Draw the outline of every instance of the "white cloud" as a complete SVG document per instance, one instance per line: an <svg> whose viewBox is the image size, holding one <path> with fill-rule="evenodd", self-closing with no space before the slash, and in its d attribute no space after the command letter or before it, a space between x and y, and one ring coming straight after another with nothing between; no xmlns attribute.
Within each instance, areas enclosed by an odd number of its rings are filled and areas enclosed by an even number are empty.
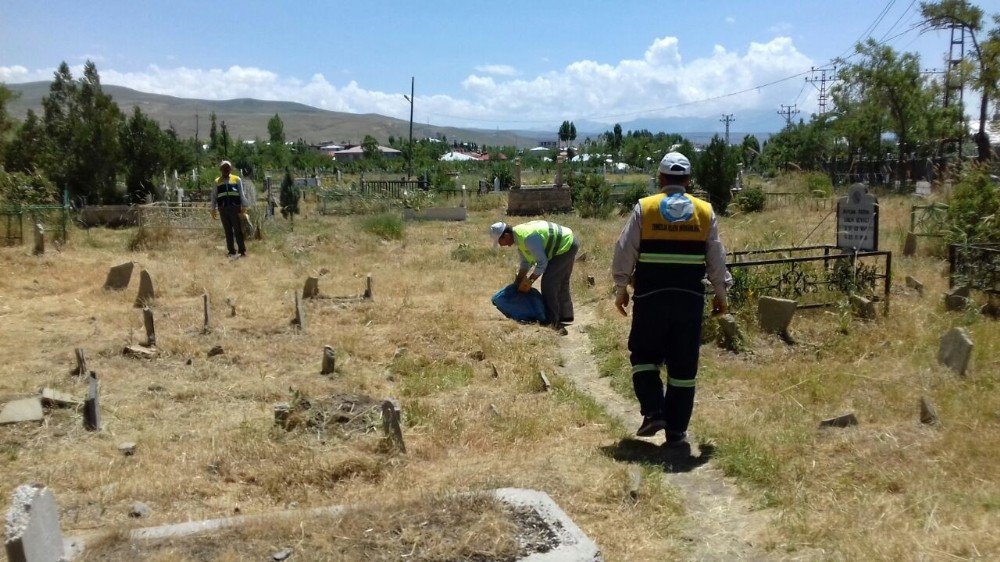
<svg viewBox="0 0 1000 562"><path fill-rule="evenodd" d="M724 19L725 23L729 24L731 25L736 23L736 19L734 17L730 16L729 16Z"/></svg>
<svg viewBox="0 0 1000 562"><path fill-rule="evenodd" d="M509 65L495 64L488 65L480 65L475 67L475 71L485 74L490 74L500 76L516 76L520 73L515 68Z"/></svg>
<svg viewBox="0 0 1000 562"><path fill-rule="evenodd" d="M563 68L532 77L511 77L512 66L498 65L477 66L477 73L465 77L457 94L418 94L414 108L416 121L441 125L523 127L560 122L565 119L588 120L611 124L637 118L706 116L750 110L768 110L796 96L802 80L792 80L758 91L753 87L790 76L810 68L812 61L797 50L789 37L778 37L766 43L751 43L744 52L728 51L719 45L706 57L685 61L678 39L671 37L656 38L639 58L622 60L615 63L579 59ZM227 69L163 68L153 64L141 72L124 72L101 67L102 82L149 92L187 98L216 99L251 97L259 99L294 101L334 111L381 114L408 120L409 105L399 92L383 92L367 89L353 80L338 86L319 73L303 80L253 66L233 66ZM0 81L10 83L51 79L52 70L30 70L22 66L0 67ZM708 99L744 90L751 91L719 100ZM83 70L74 66L73 75L78 77Z"/></svg>

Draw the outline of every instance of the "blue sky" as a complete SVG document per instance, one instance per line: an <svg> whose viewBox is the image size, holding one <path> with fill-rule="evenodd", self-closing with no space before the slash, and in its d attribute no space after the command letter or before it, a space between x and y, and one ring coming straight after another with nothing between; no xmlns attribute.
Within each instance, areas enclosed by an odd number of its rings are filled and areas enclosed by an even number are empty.
<svg viewBox="0 0 1000 562"><path fill-rule="evenodd" d="M4 0L0 5L0 83L49 80L55 67L64 59L78 72L87 58L95 61L105 83L182 97L213 99L244 97L300 102L327 109L408 118L410 76L416 79L415 120L422 123L491 128L537 128L566 119L613 124L639 118L705 117L777 110L781 104L796 104L804 113L816 110L816 90L804 80L808 70L850 53L855 41L870 36L901 50L920 52L924 68L943 68L949 39L945 32L918 33L919 2L910 0L772 1L643 1L507 2L273 1L209 2ZM1000 0L973 0L988 14L1000 13Z"/></svg>

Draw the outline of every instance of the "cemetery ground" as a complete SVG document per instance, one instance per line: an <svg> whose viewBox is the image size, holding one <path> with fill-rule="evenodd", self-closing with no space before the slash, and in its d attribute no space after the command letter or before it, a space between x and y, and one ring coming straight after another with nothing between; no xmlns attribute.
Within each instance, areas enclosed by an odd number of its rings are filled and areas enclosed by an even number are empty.
<svg viewBox="0 0 1000 562"><path fill-rule="evenodd" d="M0 498L25 482L44 482L56 495L64 535L102 535L95 556L135 558L124 532L130 529L202 519L339 505L366 505L352 520L296 520L234 531L223 540L163 543L147 559L259 560L288 547L297 559L509 559L518 552L509 514L495 502L457 498L450 494L515 486L545 491L598 544L607 560L726 558L705 529L674 473L684 470L656 451L625 460L622 450L642 445L632 434L639 421L625 348L629 324L611 306L610 257L623 221L550 217L579 233L586 258L575 264L573 287L578 319L569 336L503 319L488 299L513 277L517 257L511 249L492 251L485 232L503 210L474 210L464 223L409 223L376 236L367 216L320 217L308 206L292 232L280 228L249 244L249 258L227 261L220 231L171 231L136 241L136 230L73 230L66 245L32 257L30 245L0 249L0 314L3 354L0 375L0 402L35 395L44 386L84 397L86 382L69 375L80 347L101 383L102 431L88 432L74 409L50 409L42 423L0 425ZM911 198L882 197L881 248L894 251L890 314L869 320L856 319L847 305L798 311L790 327L794 345L756 330L754 305L734 311L747 338L739 354L712 344L714 325L707 323L692 432L706 463L689 471L718 470L736 490L737 500L710 516L746 531L740 556L763 559L988 559L1000 556L1000 491L996 467L1000 458L1000 329L975 309L946 313L947 265L924 240L916 257L901 256ZM828 209L794 206L720 219L721 234L729 250L833 242L834 223ZM347 424L305 414L286 429L275 425L275 403L319 405L360 396L400 401L406 454L395 452L365 412ZM122 347L144 343L143 315L133 302L142 268L154 279L157 358L125 358ZM936 361L940 336L954 326L966 327L975 345L969 373L959 377ZM372 274L374 299L347 303L330 298L304 299L304 330L289 324L306 277L318 276L321 296L359 295ZM134 280L124 292L102 290L108 266L136 261ZM819 420L850 412L860 421L853 427L820 429ZM603 388L592 395L580 365L595 365ZM938 423L920 423L920 397L937 407ZM336 348L336 372L320 375L325 345ZM211 331L203 334L202 299L211 297ZM922 294L903 283L908 274L924 282ZM130 517L136 501L149 507L143 518ZM117 450L123 441L137 444L132 456ZM766 522L763 528L744 525L750 518ZM546 392L538 373L552 382Z"/></svg>

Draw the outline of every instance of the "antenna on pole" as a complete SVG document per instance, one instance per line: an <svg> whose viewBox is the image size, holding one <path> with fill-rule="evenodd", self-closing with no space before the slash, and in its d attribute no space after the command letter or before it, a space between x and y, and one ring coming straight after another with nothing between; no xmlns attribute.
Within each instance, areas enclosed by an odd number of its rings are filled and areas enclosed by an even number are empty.
<svg viewBox="0 0 1000 562"><path fill-rule="evenodd" d="M781 104L781 109L777 113L785 118L786 122L786 127L790 126L792 117L800 112L797 108L797 104L789 105Z"/></svg>
<svg viewBox="0 0 1000 562"><path fill-rule="evenodd" d="M730 143L730 124L735 121L733 114L723 114L723 117L719 120L725 124L725 140L727 147Z"/></svg>
<svg viewBox="0 0 1000 562"><path fill-rule="evenodd" d="M806 82L810 83L819 90L818 103L819 115L821 116L825 114L827 110L826 107L829 94L827 87L827 82L833 82L837 80L835 73L837 68L834 66L830 71L830 77L827 76L828 69L821 69L811 68L812 77L805 77ZM817 81L819 84L818 88L816 85ZM815 76L819 72L819 77Z"/></svg>

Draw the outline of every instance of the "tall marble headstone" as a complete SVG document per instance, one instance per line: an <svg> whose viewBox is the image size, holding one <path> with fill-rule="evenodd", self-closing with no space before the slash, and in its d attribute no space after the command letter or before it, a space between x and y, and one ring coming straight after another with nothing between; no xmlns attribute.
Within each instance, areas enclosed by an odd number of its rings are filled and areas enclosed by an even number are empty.
<svg viewBox="0 0 1000 562"><path fill-rule="evenodd" d="M878 202L876 197L869 193L867 186L858 182L850 187L847 196L840 199L837 206L837 247L845 250L878 251Z"/></svg>

